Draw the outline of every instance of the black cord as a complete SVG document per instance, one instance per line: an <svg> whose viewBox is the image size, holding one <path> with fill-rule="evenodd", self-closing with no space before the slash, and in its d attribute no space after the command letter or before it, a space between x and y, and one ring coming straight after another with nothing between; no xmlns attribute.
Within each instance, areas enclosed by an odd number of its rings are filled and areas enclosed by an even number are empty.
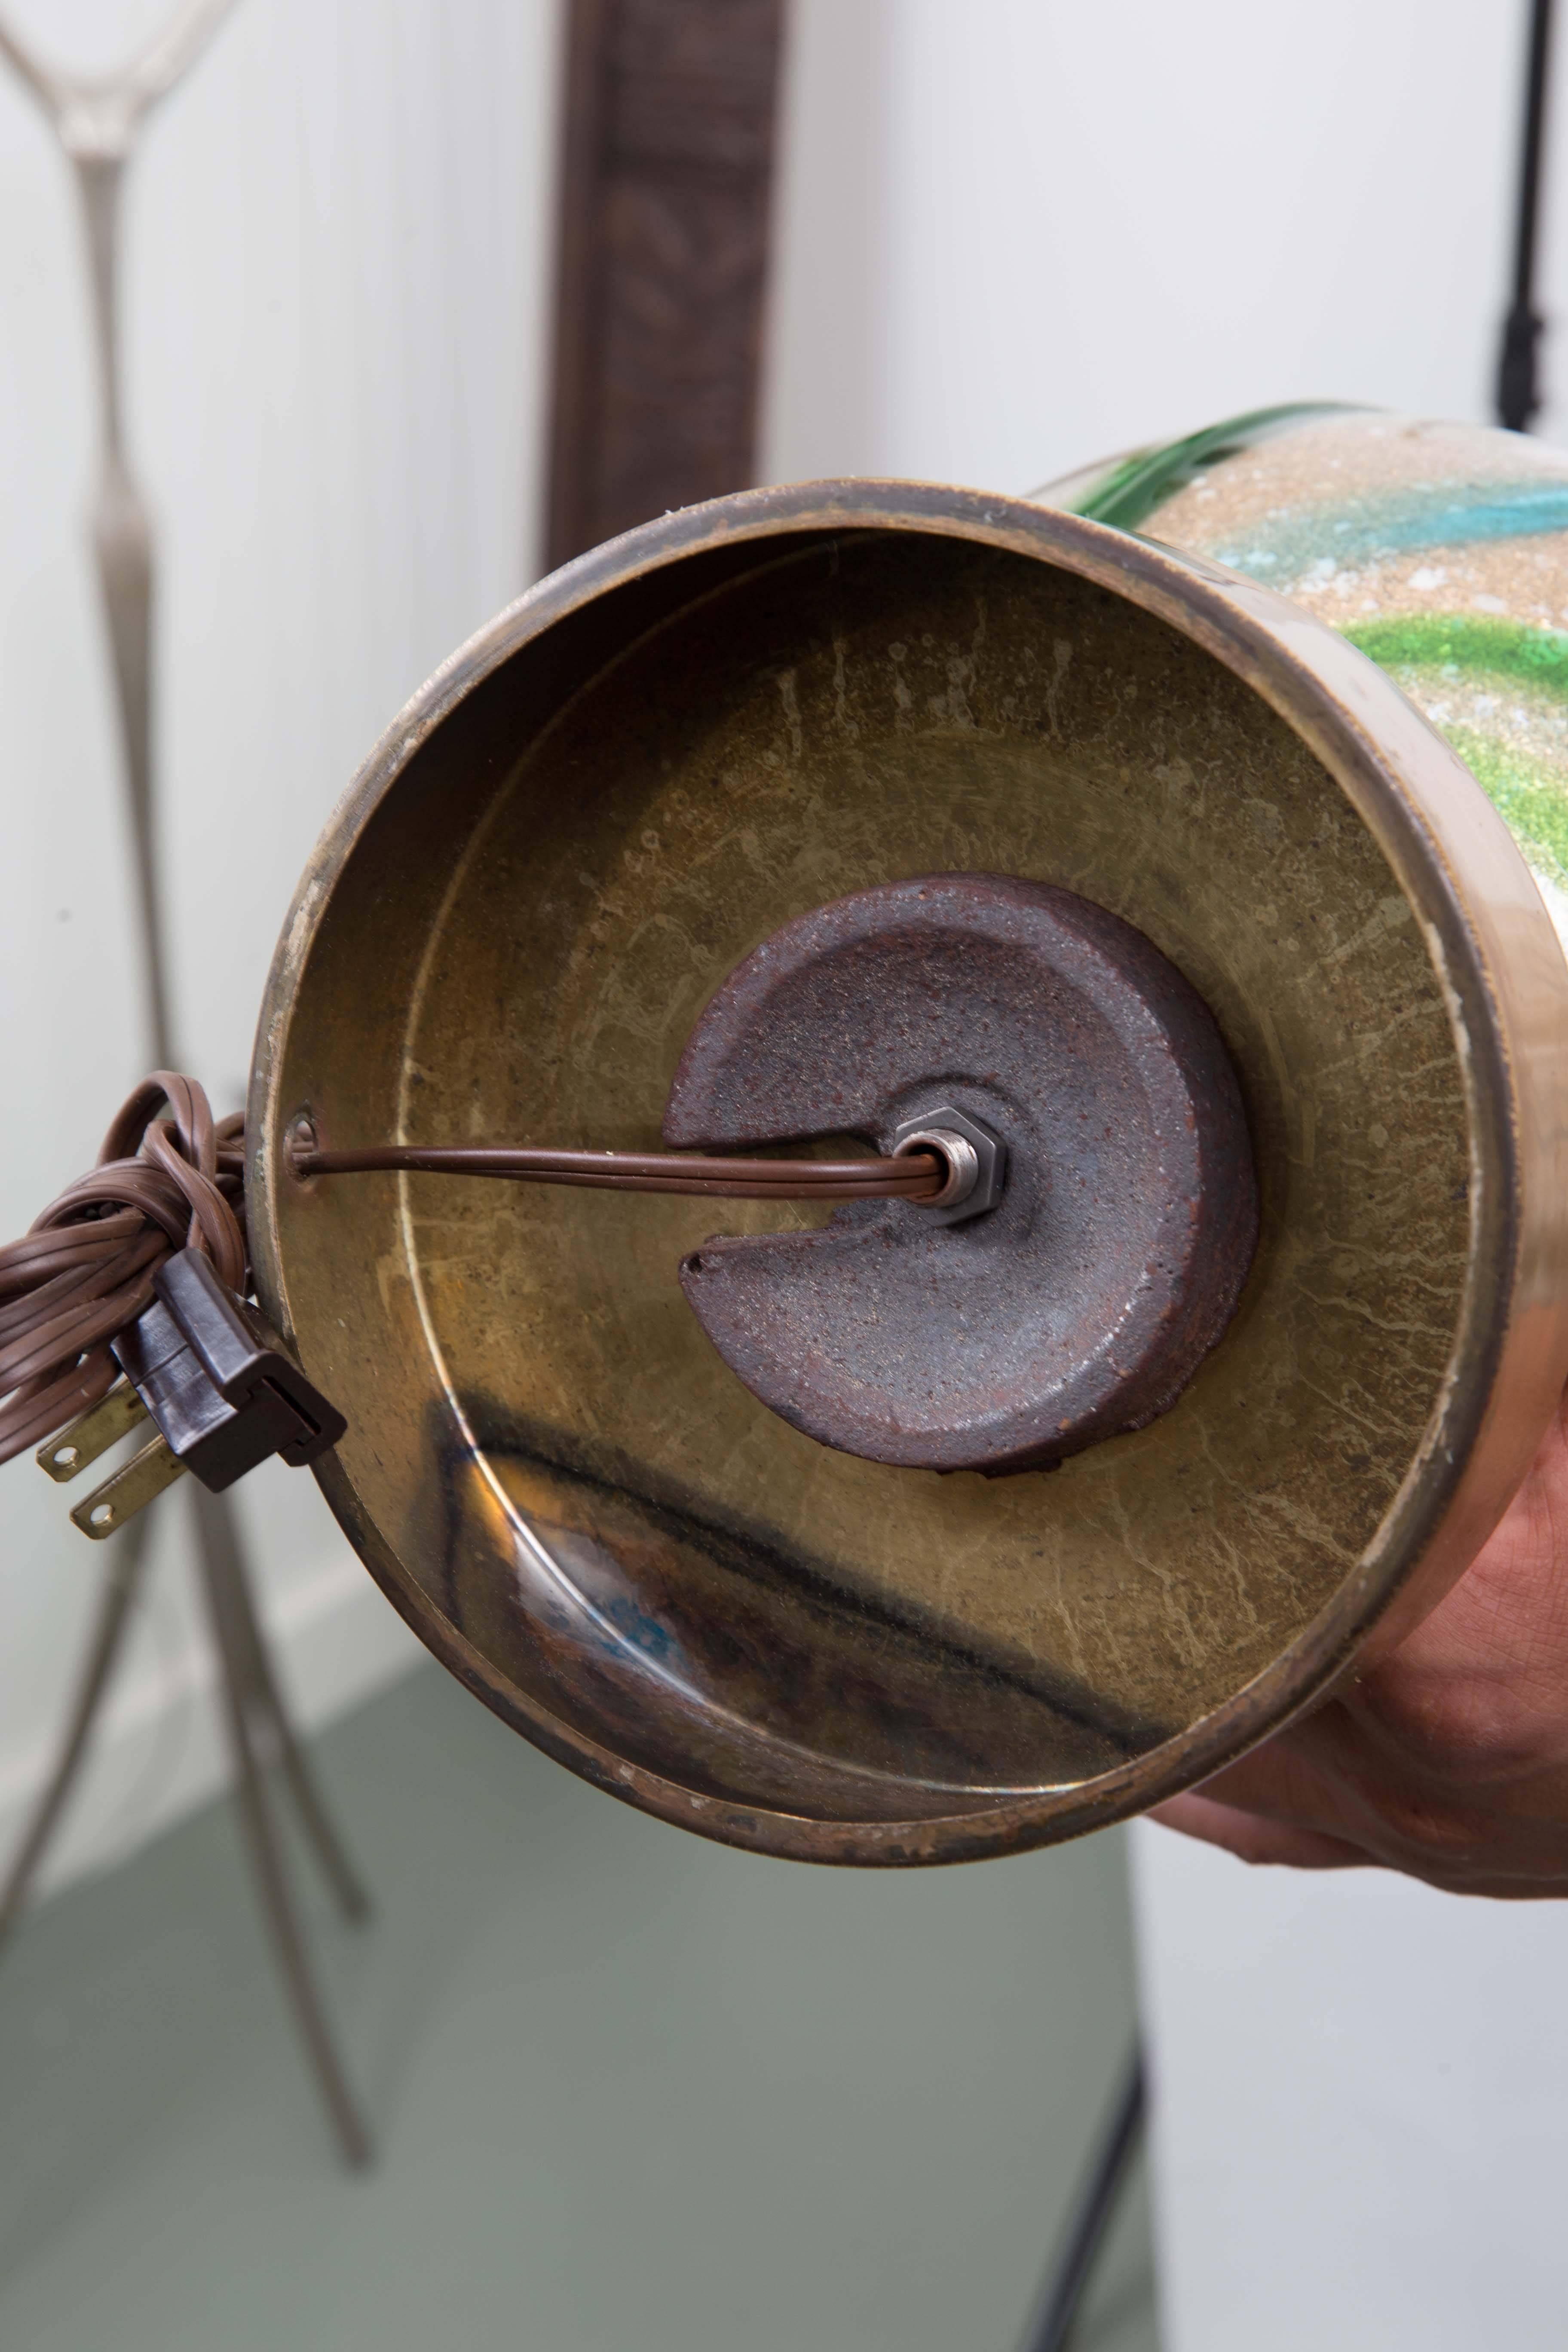
<svg viewBox="0 0 1568 2352"><path fill-rule="evenodd" d="M1141 2044L1134 2042L1116 2103L1081 2183L1079 2195L1020 2352L1066 2352L1088 2281L1114 2212L1145 2113L1145 2079Z"/></svg>
<svg viewBox="0 0 1568 2352"><path fill-rule="evenodd" d="M1497 382L1497 411L1500 422L1511 430L1527 431L1542 405L1539 383L1539 341L1544 323L1534 309L1534 286L1552 0L1532 0L1515 241L1512 301L1504 324Z"/></svg>

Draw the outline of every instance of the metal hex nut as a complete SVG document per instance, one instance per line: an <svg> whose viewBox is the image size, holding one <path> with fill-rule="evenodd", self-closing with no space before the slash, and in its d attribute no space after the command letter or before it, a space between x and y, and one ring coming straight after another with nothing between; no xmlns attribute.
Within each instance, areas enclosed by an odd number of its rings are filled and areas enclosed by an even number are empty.
<svg viewBox="0 0 1568 2352"><path fill-rule="evenodd" d="M951 1184L932 1200L913 1203L938 1223L952 1224L976 1217L997 1206L1004 1187L1006 1169L1006 1145L982 1123L951 1105L942 1105L900 1123L894 1132L893 1157L927 1145L943 1155L959 1177L955 1155L945 1148L947 1138L955 1137L970 1147L974 1167L972 1181Z"/></svg>

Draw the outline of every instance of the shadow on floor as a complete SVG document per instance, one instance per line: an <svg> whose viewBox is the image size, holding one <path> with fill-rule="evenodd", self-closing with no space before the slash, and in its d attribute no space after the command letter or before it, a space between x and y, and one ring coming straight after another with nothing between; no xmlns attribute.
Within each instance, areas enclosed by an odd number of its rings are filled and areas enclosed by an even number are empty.
<svg viewBox="0 0 1568 2352"><path fill-rule="evenodd" d="M909 1875L836 1873L735 1854L636 1815L531 1752L435 1668L425 1668L334 1727L317 1745L323 1780L378 1899L371 1928L346 1931L314 1897L310 1913L332 2006L379 2145L374 2172L351 2179L337 2168L261 1943L227 1806L211 1807L109 1875L68 1891L27 1921L0 1969L0 2344L22 2352L1011 2352L1132 2026L1131 1947L1121 1841L1113 1833L1033 1858ZM1155 2352L1148 2228L1140 2186L1116 2228L1080 2335L1082 2352Z"/></svg>

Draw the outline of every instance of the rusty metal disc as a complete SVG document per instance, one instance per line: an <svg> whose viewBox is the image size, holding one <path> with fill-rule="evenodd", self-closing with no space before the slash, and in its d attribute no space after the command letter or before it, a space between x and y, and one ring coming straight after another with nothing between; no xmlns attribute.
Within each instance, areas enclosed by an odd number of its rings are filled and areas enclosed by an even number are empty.
<svg viewBox="0 0 1568 2352"><path fill-rule="evenodd" d="M321 1482L352 1541L421 1637L501 1716L575 1769L652 1811L752 1848L836 1862L922 1863L1019 1849L1120 1817L1204 1776L1321 1691L1366 1642L1392 1637L1459 1573L1520 1476L1568 1370L1565 962L1521 856L1458 759L1355 650L1262 587L1078 518L949 488L861 482L754 492L668 517L554 575L455 656L387 732L321 840L280 943L261 1018L249 1113L251 1238L264 1307L351 1424ZM395 1140L656 1149L683 1055L750 957L837 903L943 877L988 875L1072 896L1129 927L1206 1011L1240 1098L1258 1187L1258 1246L1233 1314L1156 1417L1007 1477L867 1458L795 1427L734 1374L687 1303L679 1269L722 1224L736 1261L833 1247L810 1209L466 1183L426 1174L293 1179L285 1139L308 1116L327 1149ZM934 1050L856 1111L868 1135L942 1108L984 1121L983 1074ZM986 1220L931 1232L955 1267ZM985 1312L1011 1338L1005 1283Z"/></svg>
<svg viewBox="0 0 1568 2352"><path fill-rule="evenodd" d="M1144 1426L1173 1403L1232 1316L1257 1244L1257 1191L1239 1087L1213 1018L1176 968L1130 925L1075 894L1016 877L951 873L858 892L783 927L711 997L680 1059L662 1126L667 1143L728 1147L853 1131L891 1152L901 1132L941 1135L960 1120L1005 1155L994 1205L980 1214L897 1201L848 1205L816 1233L709 1239L681 1265L683 1292L723 1360L763 1402L817 1442L887 1464L997 1475L1046 1467L1114 1433Z"/></svg>

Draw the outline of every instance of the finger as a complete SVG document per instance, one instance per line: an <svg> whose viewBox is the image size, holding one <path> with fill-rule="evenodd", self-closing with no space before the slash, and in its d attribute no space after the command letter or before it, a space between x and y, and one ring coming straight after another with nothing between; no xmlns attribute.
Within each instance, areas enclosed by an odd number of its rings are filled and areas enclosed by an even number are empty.
<svg viewBox="0 0 1568 2352"><path fill-rule="evenodd" d="M1367 1866L1370 1857L1348 1841L1261 1817L1194 1791L1176 1797L1153 1809L1148 1818L1198 1840L1222 1848L1245 1862L1319 1870Z"/></svg>
<svg viewBox="0 0 1568 2352"><path fill-rule="evenodd" d="M1432 1805L1399 1793L1363 1735L1336 1702L1299 1721L1204 1782L1202 1794L1227 1811L1268 1823L1279 1831L1348 1849L1361 1860L1424 1874L1430 1861L1441 1864L1447 1856L1426 1852L1428 1839L1436 1840L1440 1819Z"/></svg>
<svg viewBox="0 0 1568 2352"><path fill-rule="evenodd" d="M1549 1808L1545 1819L1491 1814L1388 1770L1358 1726L1336 1702L1295 1724L1204 1784L1203 1796L1226 1811L1258 1820L1279 1832L1347 1848L1363 1863L1393 1869L1457 1892L1500 1894L1560 1890L1565 1878L1561 1807Z"/></svg>
<svg viewBox="0 0 1568 2352"><path fill-rule="evenodd" d="M1303 1726L1299 1721L1203 1782L1203 1794L1226 1806L1279 1824L1359 1845L1363 1844L1364 1811L1344 1782L1349 1759L1326 1744L1300 1738Z"/></svg>

